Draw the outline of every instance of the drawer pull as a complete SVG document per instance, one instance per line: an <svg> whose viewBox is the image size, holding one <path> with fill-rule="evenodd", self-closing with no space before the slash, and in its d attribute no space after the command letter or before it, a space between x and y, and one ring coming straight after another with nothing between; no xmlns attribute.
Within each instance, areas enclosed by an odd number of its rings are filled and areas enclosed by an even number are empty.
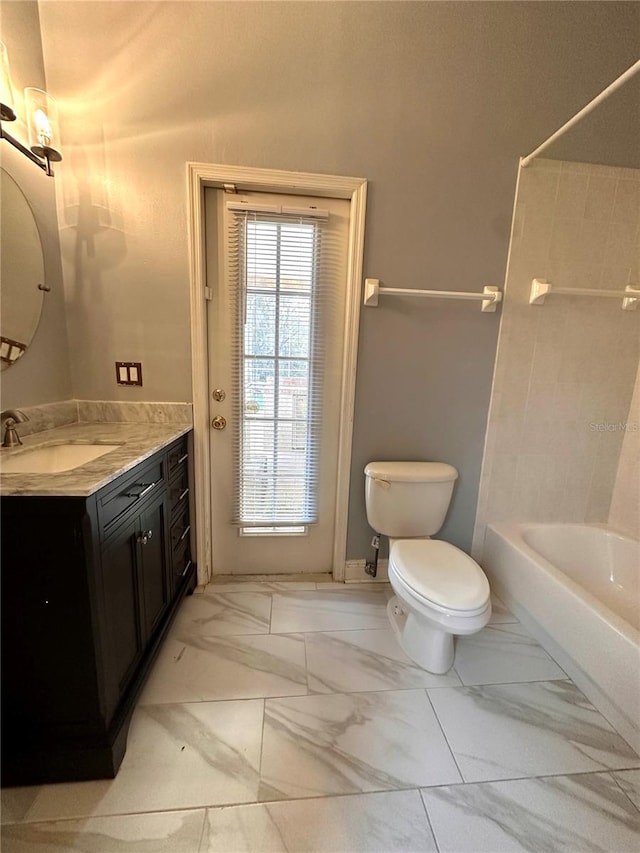
<svg viewBox="0 0 640 853"><path fill-rule="evenodd" d="M142 487L141 492L128 492L124 495L127 497L140 499L152 490L157 484L157 482L153 482L149 484L140 483L142 484L136 484L134 485Z"/></svg>
<svg viewBox="0 0 640 853"><path fill-rule="evenodd" d="M182 457L179 458L176 464L179 465L186 461L188 458L189 453L185 453Z"/></svg>
<svg viewBox="0 0 640 853"><path fill-rule="evenodd" d="M182 542L188 534L189 534L191 525L188 525L180 537L179 542Z"/></svg>
<svg viewBox="0 0 640 853"><path fill-rule="evenodd" d="M189 559L185 568L183 571L181 576L184 577L184 576L188 571L190 568L192 564L192 560L190 559Z"/></svg>
<svg viewBox="0 0 640 853"><path fill-rule="evenodd" d="M178 499L178 502L182 501L187 495L189 493L189 489L188 487L184 489L184 490L180 495Z"/></svg>

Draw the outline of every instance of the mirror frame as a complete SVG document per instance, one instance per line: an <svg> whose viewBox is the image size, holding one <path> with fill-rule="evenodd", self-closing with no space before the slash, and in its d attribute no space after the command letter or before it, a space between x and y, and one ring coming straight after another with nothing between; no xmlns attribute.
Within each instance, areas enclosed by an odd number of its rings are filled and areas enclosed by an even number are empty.
<svg viewBox="0 0 640 853"><path fill-rule="evenodd" d="M5 168L0 168L0 182L2 186L3 214L0 223L0 241L2 261L1 287L2 315L0 322L0 368L3 372L17 362L24 354L32 343L42 318L45 293L50 290L45 281L45 261L42 237L34 211L25 194L15 178ZM31 301L24 312L25 333L17 335L9 329L6 335L7 300L20 300L29 297ZM10 194L15 198L18 209L9 213L7 209ZM25 340L16 340L17 336Z"/></svg>

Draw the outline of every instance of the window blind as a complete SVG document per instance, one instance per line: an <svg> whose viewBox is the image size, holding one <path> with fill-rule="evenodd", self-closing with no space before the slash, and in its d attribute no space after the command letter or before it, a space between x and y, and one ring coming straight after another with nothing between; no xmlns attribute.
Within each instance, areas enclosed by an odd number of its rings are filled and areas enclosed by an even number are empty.
<svg viewBox="0 0 640 853"><path fill-rule="evenodd" d="M235 389L233 421L234 471L234 504L233 523L243 528L295 528L318 521L318 487L321 474L322 396L324 349L323 333L339 292L337 248L326 219L300 214L291 215L231 210L229 214L229 284L236 309L232 359Z"/></svg>

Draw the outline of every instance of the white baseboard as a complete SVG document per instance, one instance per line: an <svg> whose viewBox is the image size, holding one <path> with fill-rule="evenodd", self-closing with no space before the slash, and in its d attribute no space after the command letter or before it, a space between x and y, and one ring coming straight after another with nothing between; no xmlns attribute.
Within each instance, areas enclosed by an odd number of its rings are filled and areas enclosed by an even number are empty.
<svg viewBox="0 0 640 853"><path fill-rule="evenodd" d="M347 560L345 566L344 583L364 583L379 582L384 583L388 582L388 559L380 559L378 562L376 578L372 577L365 572L366 559L359 559L357 560Z"/></svg>

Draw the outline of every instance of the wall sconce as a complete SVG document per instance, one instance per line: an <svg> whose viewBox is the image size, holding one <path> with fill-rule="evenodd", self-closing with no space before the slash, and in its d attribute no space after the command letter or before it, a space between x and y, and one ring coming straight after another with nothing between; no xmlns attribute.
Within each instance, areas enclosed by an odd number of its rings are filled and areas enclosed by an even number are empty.
<svg viewBox="0 0 640 853"><path fill-rule="evenodd" d="M39 158L44 159L46 163L46 171L49 176L53 174L50 167L50 162L58 162L62 160L62 156L55 146L59 138L58 129L58 114L56 101L44 91L36 88L25 88L24 93L29 135L29 143L31 151Z"/></svg>
<svg viewBox="0 0 640 853"><path fill-rule="evenodd" d="M24 90L27 123L29 136L29 149L18 140L6 132L1 122L15 121L17 117L15 112L13 90L6 46L0 41L0 138L5 139L44 171L49 177L54 175L50 163L62 161L62 156L56 146L58 138L58 116L56 101L45 92L36 88L28 88Z"/></svg>
<svg viewBox="0 0 640 853"><path fill-rule="evenodd" d="M0 42L0 121L12 121L16 119L16 114L14 110L14 101L13 90L9 68L8 55L6 47L4 43Z"/></svg>

